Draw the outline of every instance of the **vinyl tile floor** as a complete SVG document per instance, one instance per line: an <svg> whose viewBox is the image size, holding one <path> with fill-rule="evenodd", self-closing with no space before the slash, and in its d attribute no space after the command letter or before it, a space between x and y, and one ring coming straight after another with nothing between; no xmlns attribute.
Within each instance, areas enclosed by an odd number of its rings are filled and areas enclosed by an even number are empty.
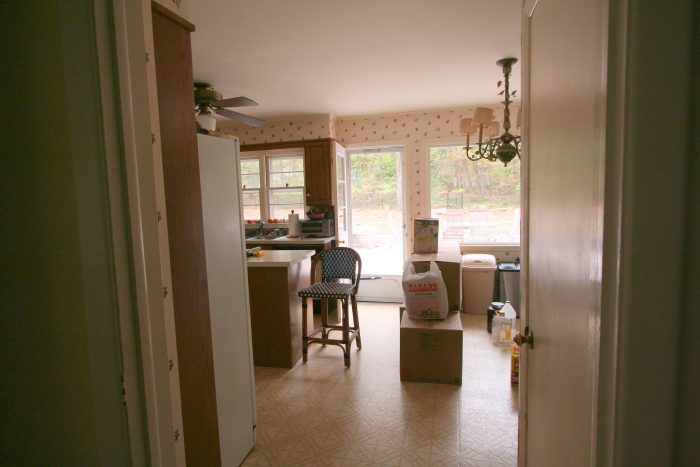
<svg viewBox="0 0 700 467"><path fill-rule="evenodd" d="M493 346L486 330L486 316L461 314L464 336L462 386L399 381L399 313L397 304L358 303L363 348L359 352L353 344L350 369L345 369L341 350L335 346L311 345L307 364L300 362L292 369L255 367L257 416L256 445L242 465L252 466L513 466L517 464L518 387L510 385L510 352Z"/></svg>

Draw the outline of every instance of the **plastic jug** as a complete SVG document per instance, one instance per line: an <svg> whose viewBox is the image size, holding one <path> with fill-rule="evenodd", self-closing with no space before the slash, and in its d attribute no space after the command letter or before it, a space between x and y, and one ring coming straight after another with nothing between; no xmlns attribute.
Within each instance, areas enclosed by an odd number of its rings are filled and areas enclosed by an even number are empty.
<svg viewBox="0 0 700 467"><path fill-rule="evenodd" d="M492 328L492 338L494 345L508 347L511 345L516 323L516 313L510 302L507 301L501 310L497 311L493 319Z"/></svg>

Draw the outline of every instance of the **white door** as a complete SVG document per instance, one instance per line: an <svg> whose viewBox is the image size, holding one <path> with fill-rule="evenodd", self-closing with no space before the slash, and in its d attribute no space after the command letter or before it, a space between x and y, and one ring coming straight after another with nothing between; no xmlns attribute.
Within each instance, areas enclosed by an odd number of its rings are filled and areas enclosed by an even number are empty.
<svg viewBox="0 0 700 467"><path fill-rule="evenodd" d="M239 167L238 141L202 135L197 135L202 196L204 233L210 308L217 409L222 466L238 466L254 445L255 405L251 337L249 317L248 283L243 230Z"/></svg>
<svg viewBox="0 0 700 467"><path fill-rule="evenodd" d="M403 149L399 148L349 150L347 156L348 173L347 180L348 184L349 246L360 254L362 261L362 279L357 298L364 301L403 302L403 293L401 282L403 265L406 258L406 231L404 186Z"/></svg>
<svg viewBox="0 0 700 467"><path fill-rule="evenodd" d="M524 258L526 308L522 321L534 332L534 348L523 352L524 393L521 399L520 426L525 435L520 438L520 464L532 466L554 465L583 466L593 465L595 396L599 347L597 328L600 312L602 255L602 223L604 148L606 10L604 1L541 0L527 2L524 20L523 80L526 114L524 132L527 147L524 162L525 195Z"/></svg>

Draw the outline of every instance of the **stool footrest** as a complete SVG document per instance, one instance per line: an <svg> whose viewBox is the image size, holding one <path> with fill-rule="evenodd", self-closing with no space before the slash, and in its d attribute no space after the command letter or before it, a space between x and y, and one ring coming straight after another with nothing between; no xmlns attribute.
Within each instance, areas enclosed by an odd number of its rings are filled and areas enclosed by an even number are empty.
<svg viewBox="0 0 700 467"><path fill-rule="evenodd" d="M318 337L313 337L316 333L313 332L303 338L306 345L314 343L329 344L339 345L341 346L346 345L350 345L355 339L358 333L358 330L354 330L349 333L347 342L343 339L322 338Z"/></svg>

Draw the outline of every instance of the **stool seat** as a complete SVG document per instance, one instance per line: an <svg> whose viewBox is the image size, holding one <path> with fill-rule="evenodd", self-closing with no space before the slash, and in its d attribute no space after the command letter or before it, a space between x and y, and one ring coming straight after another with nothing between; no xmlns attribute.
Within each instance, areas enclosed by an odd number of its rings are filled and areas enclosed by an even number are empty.
<svg viewBox="0 0 700 467"><path fill-rule="evenodd" d="M352 284L348 284L329 282L321 282L312 285L309 287L299 291L299 297L306 297L322 299L324 298L331 299L343 299L348 297L352 293L355 286Z"/></svg>
<svg viewBox="0 0 700 467"><path fill-rule="evenodd" d="M338 346L343 350L345 367L350 367L350 349L352 342L356 342L358 350L361 349L361 341L356 299L361 271L361 260L359 255L354 249L343 247L336 247L322 251L315 256L311 266L311 281L312 285L298 292L298 296L302 298L302 350L303 362L307 363L308 345L314 343L325 345L329 344ZM308 298L321 300L321 326L307 333L307 302ZM342 325L332 325L328 323L328 300L340 300L342 304ZM316 267L320 262L321 280L317 282L315 278ZM330 333L334 331L343 333L340 338L331 338ZM353 318L353 326L349 320L349 305L351 305Z"/></svg>

